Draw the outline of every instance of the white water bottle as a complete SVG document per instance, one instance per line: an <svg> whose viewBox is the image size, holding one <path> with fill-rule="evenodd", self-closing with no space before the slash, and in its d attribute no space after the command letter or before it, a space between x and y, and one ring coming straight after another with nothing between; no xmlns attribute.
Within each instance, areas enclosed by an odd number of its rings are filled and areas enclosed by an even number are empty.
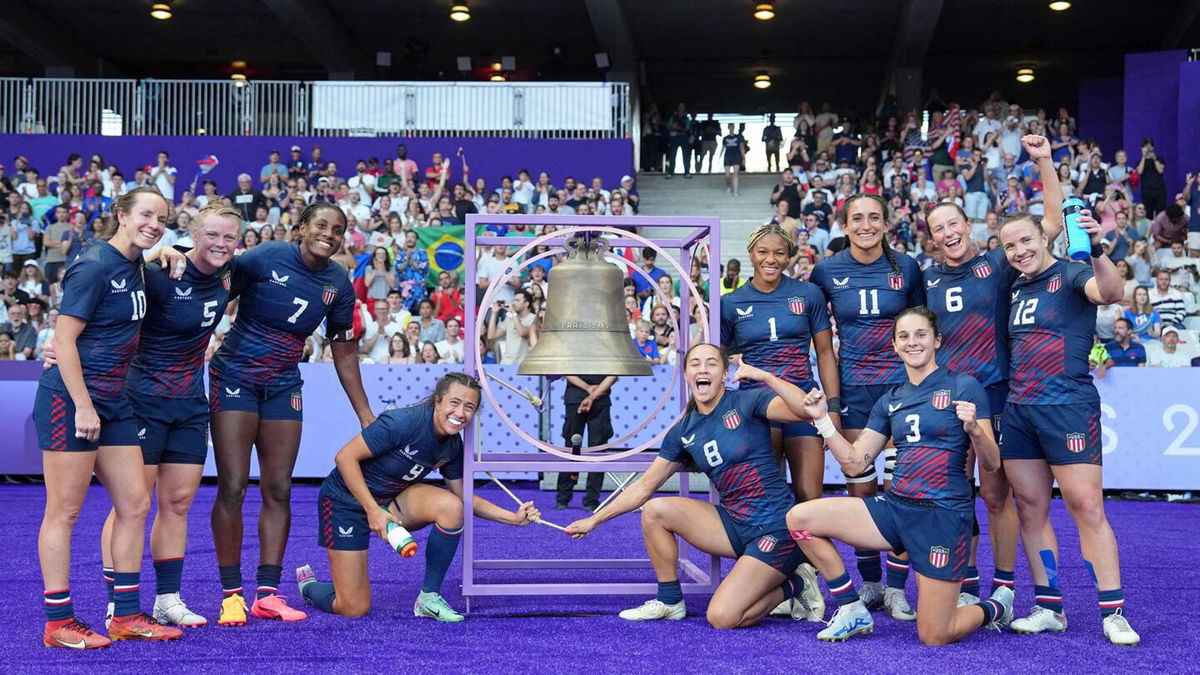
<svg viewBox="0 0 1200 675"><path fill-rule="evenodd" d="M388 523L387 528L387 539L392 548L403 557L411 557L415 555L418 549L418 544L412 536L404 527L393 521Z"/></svg>

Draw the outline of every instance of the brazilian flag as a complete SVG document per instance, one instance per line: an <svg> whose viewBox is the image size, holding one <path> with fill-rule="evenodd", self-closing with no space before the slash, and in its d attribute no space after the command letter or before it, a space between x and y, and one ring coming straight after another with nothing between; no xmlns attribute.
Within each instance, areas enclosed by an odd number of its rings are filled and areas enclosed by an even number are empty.
<svg viewBox="0 0 1200 675"><path fill-rule="evenodd" d="M413 231L417 233L418 247L426 251L430 262L426 284L435 288L438 284L438 276L443 271L447 271L458 276L461 286L465 269L465 225L445 225L432 227L414 227ZM477 235L486 235L485 226L477 226Z"/></svg>

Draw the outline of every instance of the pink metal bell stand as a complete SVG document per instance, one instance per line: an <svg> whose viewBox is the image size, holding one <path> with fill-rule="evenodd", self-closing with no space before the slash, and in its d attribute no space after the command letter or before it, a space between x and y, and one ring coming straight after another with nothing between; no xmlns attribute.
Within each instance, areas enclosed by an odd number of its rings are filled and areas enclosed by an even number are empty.
<svg viewBox="0 0 1200 675"><path fill-rule="evenodd" d="M707 238L710 259L707 328L710 341L719 337L720 264L719 217L675 217L469 214L465 230L465 353L465 371L472 372L485 386L485 398L490 399L490 386L477 365L476 246L526 246L531 239L476 235L477 226L491 224L553 225L557 227L643 227L672 228L681 232L678 238L646 238L662 257L666 249L678 249L681 274L677 363L690 346L689 275L691 263L690 247ZM473 542L475 518L469 505L464 514L463 563L462 592L468 607L473 596L560 595L643 595L656 593L655 581L620 583L483 583L475 580L477 570L596 569L646 569L649 574L652 567L648 559L476 559ZM618 453L610 461L594 455L580 462L552 452L506 452L478 447L477 420L464 431L464 505L473 503L475 477L486 472L544 472L613 471L644 472L658 454L651 450ZM681 541L680 560L684 593L713 593L720 580L720 558L712 555L706 571L685 556L688 545ZM646 246L642 238L617 237L605 237L612 246ZM681 362L677 369L680 409L668 413L679 414L687 395ZM688 472L679 473L679 495L690 496ZM502 419L520 436L527 435L503 415ZM561 247L562 238L538 243ZM710 485L709 497L714 501L718 497ZM548 530L549 536L565 536Z"/></svg>

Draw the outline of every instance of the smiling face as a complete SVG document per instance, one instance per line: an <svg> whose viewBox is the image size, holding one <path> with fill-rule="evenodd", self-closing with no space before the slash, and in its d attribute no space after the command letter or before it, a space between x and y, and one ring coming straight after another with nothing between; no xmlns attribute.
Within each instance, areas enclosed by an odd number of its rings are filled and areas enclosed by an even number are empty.
<svg viewBox="0 0 1200 675"><path fill-rule="evenodd" d="M471 421L478 407L480 400L479 392L461 384L453 383L444 395L435 400L433 416L433 421L435 432L438 436L446 436L458 433Z"/></svg>
<svg viewBox="0 0 1200 675"><path fill-rule="evenodd" d="M308 219L303 221L300 226L301 236L300 248L319 260L327 260L337 253L341 248L347 225L346 217L341 210L334 206L329 205L316 208L308 213Z"/></svg>
<svg viewBox="0 0 1200 675"><path fill-rule="evenodd" d="M872 251L880 247L888 228L883 206L873 198L864 197L852 200L847 208L845 231L852 247L864 251Z"/></svg>
<svg viewBox="0 0 1200 675"><path fill-rule="evenodd" d="M895 351L909 368L916 369L924 368L933 362L940 339L932 322L926 317L916 313L906 313L895 322L893 342Z"/></svg>
<svg viewBox="0 0 1200 675"><path fill-rule="evenodd" d="M193 235L195 257L214 270L223 267L232 257L236 248L238 235L241 225L240 218L232 214L216 214L205 218L194 228Z"/></svg>
<svg viewBox="0 0 1200 675"><path fill-rule="evenodd" d="M999 240L1007 259L1012 266L1028 277L1034 277L1046 266L1049 255L1047 238L1029 217L1007 223L1001 228Z"/></svg>
<svg viewBox="0 0 1200 675"><path fill-rule="evenodd" d="M166 228L168 207L164 199L159 195L146 192L137 194L128 213L118 208L116 213L120 229L131 244L142 250L151 248L158 242Z"/></svg>
<svg viewBox="0 0 1200 675"><path fill-rule="evenodd" d="M689 350L685 360L685 378L695 402L706 407L717 401L724 392L724 378L728 363L720 350L713 345L699 344Z"/></svg>
<svg viewBox="0 0 1200 675"><path fill-rule="evenodd" d="M772 284L779 280L788 261L789 244L780 234L770 233L763 236L750 248L749 255L755 277L765 282Z"/></svg>
<svg viewBox="0 0 1200 675"><path fill-rule="evenodd" d="M962 264L974 256L975 251L970 238L971 223L955 205L947 204L935 207L927 216L932 242L939 248L948 264L955 266Z"/></svg>

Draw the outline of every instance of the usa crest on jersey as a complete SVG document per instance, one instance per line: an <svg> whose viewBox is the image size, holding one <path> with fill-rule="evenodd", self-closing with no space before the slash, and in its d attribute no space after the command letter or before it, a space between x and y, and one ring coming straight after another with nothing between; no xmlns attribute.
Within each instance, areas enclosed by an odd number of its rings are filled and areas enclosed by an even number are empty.
<svg viewBox="0 0 1200 675"><path fill-rule="evenodd" d="M734 430L740 426L741 421L739 413L735 410L731 410L723 416L723 423L726 428L730 430Z"/></svg>
<svg viewBox="0 0 1200 675"><path fill-rule="evenodd" d="M797 315L803 314L804 310L804 302L803 298L797 297L790 297L788 300L788 305L791 312Z"/></svg>
<svg viewBox="0 0 1200 675"><path fill-rule="evenodd" d="M298 391L291 393L290 400L290 404L292 408L298 412L302 410L302 393Z"/></svg>
<svg viewBox="0 0 1200 675"><path fill-rule="evenodd" d="M231 288L231 271L227 269L220 274L220 280L224 290L228 292Z"/></svg>
<svg viewBox="0 0 1200 675"><path fill-rule="evenodd" d="M904 279L903 274L893 272L888 274L888 283L890 288L897 291L902 290L904 286Z"/></svg>
<svg viewBox="0 0 1200 675"><path fill-rule="evenodd" d="M1066 439L1067 449L1073 453L1081 453L1086 447L1086 438L1084 433L1078 432L1073 432L1066 435Z"/></svg>
<svg viewBox="0 0 1200 675"><path fill-rule="evenodd" d="M973 275L979 278L989 278L992 272L990 264L986 259L977 263L972 268Z"/></svg>
<svg viewBox="0 0 1200 675"><path fill-rule="evenodd" d="M943 568L949 561L949 548L942 546L934 546L930 548L929 555L929 560L930 564L937 568Z"/></svg>
<svg viewBox="0 0 1200 675"><path fill-rule="evenodd" d="M338 293L338 289L334 286L328 284L323 287L322 298L324 305L330 305L335 299Z"/></svg>
<svg viewBox="0 0 1200 675"><path fill-rule="evenodd" d="M1046 290L1051 293L1056 293L1061 288L1062 278L1061 274L1056 274L1051 277L1046 286Z"/></svg>
<svg viewBox="0 0 1200 675"><path fill-rule="evenodd" d="M775 548L779 540L774 535L765 535L759 538L757 545L760 551L764 553L771 553Z"/></svg>
<svg viewBox="0 0 1200 675"><path fill-rule="evenodd" d="M949 389L941 389L934 392L931 402L933 407L940 410L946 409L951 404L951 393Z"/></svg>

